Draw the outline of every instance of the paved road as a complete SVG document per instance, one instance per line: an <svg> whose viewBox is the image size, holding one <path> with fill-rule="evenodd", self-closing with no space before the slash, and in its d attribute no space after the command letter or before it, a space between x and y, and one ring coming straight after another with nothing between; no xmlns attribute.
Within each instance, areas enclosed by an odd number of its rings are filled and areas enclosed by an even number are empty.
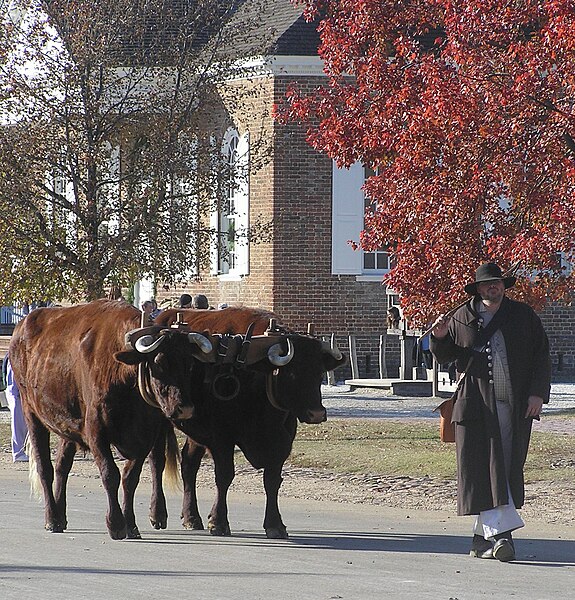
<svg viewBox="0 0 575 600"><path fill-rule="evenodd" d="M0 507L2 514L0 529L0 599L5 600L100 600L104 598L128 600L186 598L197 600L356 600L387 599L472 600L515 597L530 600L570 599L575 578L575 528L527 526L518 537L518 560L514 563L479 560L467 556L470 522L447 513L408 511L377 507L282 499L282 512L292 538L286 541L267 540L261 529L262 497L231 494L231 518L234 538L212 538L205 532L186 532L178 526L179 496L168 499L171 518L168 531L149 530L146 517L149 491L144 484L137 494L137 513L144 540L118 541L109 540L104 525L105 499L98 480L72 477L69 486L69 530L63 534L51 534L43 530L43 509L37 501L29 498L25 466L0 463ZM210 499L200 494L202 514L207 513Z"/></svg>
<svg viewBox="0 0 575 600"><path fill-rule="evenodd" d="M282 512L291 536L289 541L268 541L262 532L263 496L230 494L232 538L213 538L205 532L186 532L179 525L180 495L169 497L170 522L168 531L153 531L147 526L148 484L143 482L137 493L137 517L144 539L119 542L110 540L104 527L105 497L97 478L72 477L69 486L69 530L63 534L51 534L43 530L43 505L30 499L26 465L0 462L0 600L72 600L100 600L104 598L131 600L187 597L197 600L367 600L383 598L394 600L478 600L515 597L527 600L546 600L571 597L575 572L575 528L529 524L517 536L518 561L508 564L468 558L470 520L449 513L397 510L379 506L355 505L281 498ZM437 401L429 398L399 398L368 390L350 390L342 386L324 390L325 402L331 416L438 418L431 412ZM554 387L550 411L575 407L575 386ZM206 516L212 499L208 492L200 493L201 512Z"/></svg>
<svg viewBox="0 0 575 600"><path fill-rule="evenodd" d="M351 389L349 385L341 385L333 386L323 385L322 390L322 396L330 417L396 418L403 417L425 419L438 419L438 413L434 413L433 409L440 403L441 399L425 397L409 397L395 396L386 390L371 388L361 388ZM575 383L554 383L551 387L551 398L549 402L544 408L544 414L555 415L562 411L575 409ZM535 427L540 427L536 422Z"/></svg>

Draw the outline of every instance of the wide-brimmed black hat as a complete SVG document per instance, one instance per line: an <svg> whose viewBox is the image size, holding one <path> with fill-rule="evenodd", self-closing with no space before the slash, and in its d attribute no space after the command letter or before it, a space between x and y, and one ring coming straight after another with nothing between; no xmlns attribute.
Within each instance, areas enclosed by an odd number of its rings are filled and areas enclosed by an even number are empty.
<svg viewBox="0 0 575 600"><path fill-rule="evenodd" d="M464 289L469 295L477 295L477 284L483 282L498 280L502 280L506 289L511 287L516 283L516 278L512 276L508 277L504 277L500 268L496 263L485 263L478 267L475 274L475 281L466 285Z"/></svg>

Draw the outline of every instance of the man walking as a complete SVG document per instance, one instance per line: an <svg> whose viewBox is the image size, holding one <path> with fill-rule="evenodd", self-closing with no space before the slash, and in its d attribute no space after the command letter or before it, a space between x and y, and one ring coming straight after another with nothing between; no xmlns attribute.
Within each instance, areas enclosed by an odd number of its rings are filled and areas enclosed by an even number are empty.
<svg viewBox="0 0 575 600"><path fill-rule="evenodd" d="M524 502L524 471L533 419L538 418L543 404L549 401L551 370L548 340L539 317L529 306L506 297L505 290L515 284L515 278L503 276L500 268L493 262L477 267L475 281L465 286L465 291L473 297L451 316L442 315L434 322L429 347L439 363L456 361L457 371L464 374L456 393L452 419L454 424L457 454L458 515L476 515L471 555L480 558L495 558L504 562L516 559L512 531L525 525L517 512Z"/></svg>

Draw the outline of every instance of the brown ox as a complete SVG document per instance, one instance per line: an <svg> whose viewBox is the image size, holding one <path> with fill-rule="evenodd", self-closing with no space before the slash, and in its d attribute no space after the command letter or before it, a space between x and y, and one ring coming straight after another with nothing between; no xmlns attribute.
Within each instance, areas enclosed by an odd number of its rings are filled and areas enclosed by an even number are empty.
<svg viewBox="0 0 575 600"><path fill-rule="evenodd" d="M9 350L11 362L20 392L32 448L31 467L35 464L44 495L46 529L59 533L66 529L66 483L77 447L91 451L99 470L108 498L107 528L112 539L139 538L133 507L134 494L145 458L152 451L152 474L154 486L150 517L155 528L165 528L167 515L160 474L166 464L164 455L166 430L173 431L165 417L187 417L193 414L192 393L196 388L190 375L196 363L193 353L207 352L189 341L202 343L204 336L185 335L178 331L150 331L135 343L136 348L126 347L125 334L139 327L141 312L124 302L101 300L87 304L65 308L44 308L33 311L16 327ZM146 403L137 389L137 364L147 365L148 379L147 396L157 401L157 407ZM111 445L127 460L122 475L124 497L122 511L118 502L120 475L113 456ZM58 434L60 439L56 462L56 485L53 491L54 471L50 456L50 431ZM176 447L167 456L173 458Z"/></svg>
<svg viewBox="0 0 575 600"><path fill-rule="evenodd" d="M213 535L230 535L227 502L227 491L234 478L234 449L237 445L255 469L262 469L266 501L264 527L268 538L284 538L289 537L278 507L278 494L282 479L282 467L291 451L297 428L297 421L308 423L320 423L326 420L326 411L321 402L321 385L325 372L343 364L346 360L338 351L334 351L316 338L287 332L277 337L282 345L288 342L285 355L272 360L264 360L236 372L240 383L239 395L227 401L212 393L209 401L199 404L193 418L175 421L176 426L189 436L182 451L182 475L184 483L184 495L182 515L184 528L204 529L197 505L196 482L197 473L206 447L210 450L214 461L217 495L208 518L208 528ZM274 313L246 307L230 307L220 310L166 310L155 319L159 325L169 325L175 321L178 313L191 328L199 331L208 330L213 333L244 334L253 323L255 335L264 334Z"/></svg>

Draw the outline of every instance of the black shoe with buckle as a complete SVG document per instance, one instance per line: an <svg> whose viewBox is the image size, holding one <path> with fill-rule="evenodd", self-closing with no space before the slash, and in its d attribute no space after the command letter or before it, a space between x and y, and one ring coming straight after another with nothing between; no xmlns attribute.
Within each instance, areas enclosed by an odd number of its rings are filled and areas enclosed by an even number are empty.
<svg viewBox="0 0 575 600"><path fill-rule="evenodd" d="M481 536L476 534L473 538L472 547L470 551L470 556L478 558L489 559L493 558L493 543Z"/></svg>
<svg viewBox="0 0 575 600"><path fill-rule="evenodd" d="M493 548L493 557L502 562L507 562L515 560L515 550L511 532L510 531L495 535L494 537L495 541Z"/></svg>

